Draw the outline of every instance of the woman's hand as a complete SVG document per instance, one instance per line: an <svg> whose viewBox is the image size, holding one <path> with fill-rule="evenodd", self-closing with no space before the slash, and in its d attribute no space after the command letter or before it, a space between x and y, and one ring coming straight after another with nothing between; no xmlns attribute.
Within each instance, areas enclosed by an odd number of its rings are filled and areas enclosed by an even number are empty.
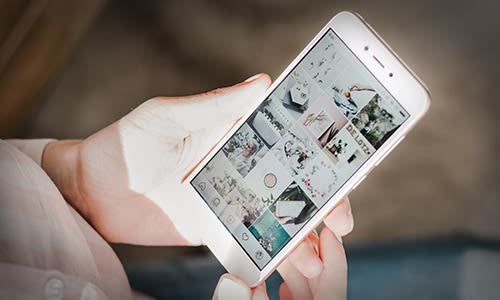
<svg viewBox="0 0 500 300"><path fill-rule="evenodd" d="M185 97L168 98L162 97L150 99L116 122L82 141L59 141L48 144L43 154L42 165L69 203L108 241L137 244L176 245L199 244L198 225L190 223L190 210L185 200L189 197L181 184L183 178L224 135L256 102L272 82L267 74L260 74L232 87L217 89L203 94Z"/></svg>
<svg viewBox="0 0 500 300"><path fill-rule="evenodd" d="M284 280L280 288L280 298L285 300L292 299L326 299L333 300L346 299L347 283L347 263L341 238L352 230L354 224L349 201L346 197L328 216L324 221L325 225L319 237L314 232L293 251L277 269ZM233 275L226 274L221 277L214 293L213 299L223 300L236 299L247 300L268 299L265 282L252 289L240 279Z"/></svg>

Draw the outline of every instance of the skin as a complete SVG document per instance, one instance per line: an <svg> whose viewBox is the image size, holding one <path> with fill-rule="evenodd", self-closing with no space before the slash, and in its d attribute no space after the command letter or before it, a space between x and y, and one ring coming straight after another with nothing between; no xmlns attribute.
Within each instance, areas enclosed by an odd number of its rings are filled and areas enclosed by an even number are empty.
<svg viewBox="0 0 500 300"><path fill-rule="evenodd" d="M259 74L239 84L197 95L182 97L159 97L148 100L116 122L83 140L53 141L46 146L42 159L42 166L64 196L67 202L81 214L105 240L112 242L147 245L198 245L202 243L194 225L188 222L190 217L189 205L182 205L188 197L182 185L182 181L246 111L250 109L270 85L271 81L267 74ZM349 201L346 197L325 219L325 227L319 237L314 232L293 251L278 269L285 281L280 290L283 299L303 299L318 298L328 291L340 299L345 298L347 266L340 238L352 230L353 222ZM251 290L243 282L231 275L222 276L245 287L251 297L266 299L264 284ZM219 298L222 288L218 285L213 298Z"/></svg>

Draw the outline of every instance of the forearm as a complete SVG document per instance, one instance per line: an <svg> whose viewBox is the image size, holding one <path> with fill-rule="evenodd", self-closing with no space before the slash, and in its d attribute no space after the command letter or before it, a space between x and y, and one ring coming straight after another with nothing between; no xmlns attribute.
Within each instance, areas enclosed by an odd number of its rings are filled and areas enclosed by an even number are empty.
<svg viewBox="0 0 500 300"><path fill-rule="evenodd" d="M64 140L62 141L54 141L47 144L43 152L41 166L53 181L68 203L75 209L86 219L88 215L88 209L85 198L81 193L80 184L81 167L79 153L80 140Z"/></svg>

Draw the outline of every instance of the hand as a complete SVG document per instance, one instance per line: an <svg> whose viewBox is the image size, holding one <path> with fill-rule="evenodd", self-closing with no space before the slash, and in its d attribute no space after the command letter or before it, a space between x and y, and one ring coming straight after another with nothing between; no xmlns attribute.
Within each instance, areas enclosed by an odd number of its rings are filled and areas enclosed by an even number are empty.
<svg viewBox="0 0 500 300"><path fill-rule="evenodd" d="M255 103L270 85L270 76L260 74L232 87L217 89L210 92L194 96L171 98L159 97L148 100L118 121L82 141L60 141L47 144L41 164L70 204L108 241L150 245L154 244L171 245L200 244L200 240L194 225L189 222L189 208L186 203L186 192L181 183L183 178L224 135Z"/></svg>
<svg viewBox="0 0 500 300"><path fill-rule="evenodd" d="M280 299L329 299L333 300L346 299L347 281L347 264L344 249L342 243L342 237L350 232L354 225L349 201L346 197L328 216L324 221L325 225L319 238L315 232L299 245L278 268L284 281L280 287ZM254 288L248 287L245 282L233 275L226 274L221 277L214 293L213 299L222 300L232 299L253 300L268 299L265 282Z"/></svg>

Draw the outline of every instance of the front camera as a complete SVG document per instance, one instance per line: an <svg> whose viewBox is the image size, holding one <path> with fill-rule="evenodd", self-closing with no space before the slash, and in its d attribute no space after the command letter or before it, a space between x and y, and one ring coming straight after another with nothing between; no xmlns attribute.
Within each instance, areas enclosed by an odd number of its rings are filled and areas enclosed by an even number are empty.
<svg viewBox="0 0 500 300"><path fill-rule="evenodd" d="M390 76L388 77L393 77L394 74L392 72L388 74Z"/></svg>

